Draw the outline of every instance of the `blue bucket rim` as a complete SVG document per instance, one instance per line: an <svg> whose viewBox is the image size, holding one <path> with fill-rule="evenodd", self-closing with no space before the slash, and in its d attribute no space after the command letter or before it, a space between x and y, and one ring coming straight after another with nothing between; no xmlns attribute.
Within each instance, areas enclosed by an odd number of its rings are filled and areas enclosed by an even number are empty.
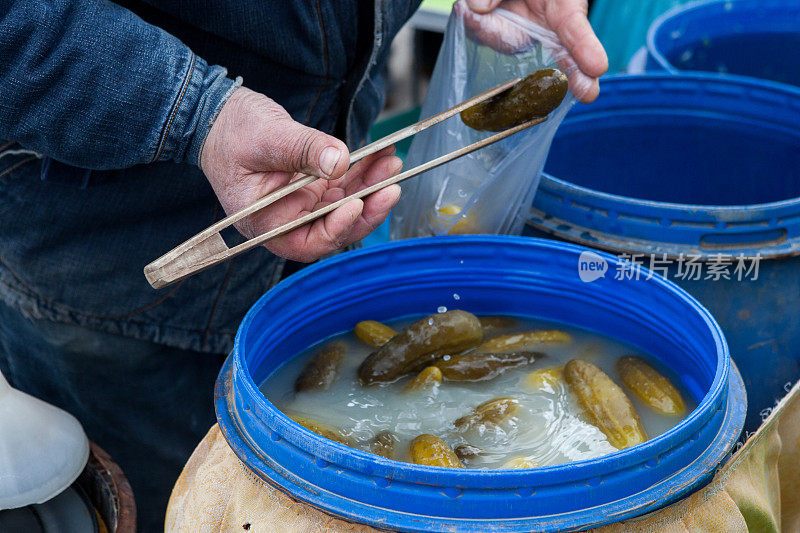
<svg viewBox="0 0 800 533"><path fill-rule="evenodd" d="M598 474L608 462L624 456L631 463L657 452L669 449L681 441L680 431L703 424L726 384L730 358L726 341L720 327L707 310L694 298L675 284L657 276L643 282L656 284L679 300L703 320L716 346L717 360L714 378L709 389L696 408L675 426L663 434L641 445L609 454L601 458L579 461L562 465L556 465L530 470L509 471L505 470L458 470L408 464L390 460L377 461L374 455L332 442L301 427L282 413L260 392L244 362L246 356L243 335L255 317L273 296L300 279L313 276L321 269L347 261L353 261L363 256L381 254L384 250L449 245L458 247L473 244L496 246L523 246L573 255L577 258L580 253L589 249L576 245L532 238L500 236L444 236L392 242L332 257L309 267L294 275L293 280L284 280L259 299L247 313L236 335L232 367L233 372L243 377L239 393L247 396L248 401L254 402L254 407L271 413L280 428L309 440L316 442L316 446L329 448L347 457L361 469L367 466L381 470L381 463L394 467L401 463L408 473L430 480L442 477L455 484L484 485L501 471L506 478L522 479L534 475L568 471L587 476ZM595 251L613 266L621 262L616 256ZM384 472L374 472L380 476Z"/></svg>
<svg viewBox="0 0 800 533"><path fill-rule="evenodd" d="M765 3L761 0L699 0L694 2L676 6L663 13L655 19L649 27L646 38L646 46L648 53L663 70L670 74L686 73L671 64L656 46L656 39L664 24L675 17L705 11L713 12L717 14L731 12L727 7L735 4L739 7L744 6L748 7L753 6L763 8ZM789 0L771 0L768 4L779 5L783 4L796 7L796 3ZM721 75L727 77L738 77L748 79L761 79L725 74ZM762 80L779 85L785 85L778 82L773 82L769 80Z"/></svg>
<svg viewBox="0 0 800 533"><path fill-rule="evenodd" d="M292 434L312 444L314 450L327 449L333 453L345 455L354 460L355 468L349 463L343 467L361 471L368 465L372 476L386 476L400 464L412 483L440 483L446 486L473 487L494 487L489 481L500 478L511 484L519 482L530 485L532 477L545 477L555 473L567 478L586 479L608 473L608 465L623 457L625 465L641 463L685 441L679 434L689 426L691 434L708 421L710 414L723 407L715 406L721 394L725 394L729 379L731 362L726 342L720 327L706 309L688 293L670 281L654 276L645 282L657 284L677 298L703 320L710 333L717 351L717 363L712 384L695 409L667 432L645 443L598 458L534 469L516 470L458 470L410 464L386 459L330 441L298 425L279 410L259 391L244 361L245 357L243 336L254 318L269 301L270 295L289 286L290 280L283 281L259 299L247 313L236 335L235 348L219 377L216 403L219 423L231 447L245 463L257 461L264 463L264 452L247 434L247 430L235 421L240 418L231 411L232 388L238 384L238 394L243 395L254 411L267 414L277 425L276 430L286 431L283 437L297 447L304 449L291 438ZM463 246L469 243L497 246L525 246L577 256L590 249L577 245L532 238L500 236L443 236L392 242L336 256L313 265L294 275L295 279L313 276L321 269L367 255L379 254L388 249L417 248L421 246L440 246L445 243L455 246ZM616 256L592 250L613 266L620 262ZM309 503L327 508L324 504L311 498ZM258 475L266 476L259 467Z"/></svg>

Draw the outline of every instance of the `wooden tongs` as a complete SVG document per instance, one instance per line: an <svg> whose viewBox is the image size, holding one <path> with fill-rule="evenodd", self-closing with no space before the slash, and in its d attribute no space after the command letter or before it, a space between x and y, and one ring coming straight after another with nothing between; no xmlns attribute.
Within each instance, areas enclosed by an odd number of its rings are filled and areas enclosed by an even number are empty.
<svg viewBox="0 0 800 533"><path fill-rule="evenodd" d="M145 277L153 288L160 289L228 259L325 215L352 199L364 197L393 184L398 183L472 152L546 120L546 116L533 119L490 136L472 144L436 158L362 190L240 244L228 248L220 232L244 218L320 178L312 175L304 175L265 196L250 206L217 222L149 264L144 269ZM397 131L383 138L352 152L350 156L350 165L365 157L443 121L462 111L509 89L522 79L514 78L483 92L445 111Z"/></svg>

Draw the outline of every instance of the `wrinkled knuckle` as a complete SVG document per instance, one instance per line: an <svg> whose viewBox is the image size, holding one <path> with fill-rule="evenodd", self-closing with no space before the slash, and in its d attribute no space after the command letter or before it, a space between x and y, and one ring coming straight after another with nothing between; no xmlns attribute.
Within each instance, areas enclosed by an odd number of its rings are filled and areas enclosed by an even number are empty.
<svg viewBox="0 0 800 533"><path fill-rule="evenodd" d="M295 138L290 140L293 153L292 161L291 161L293 169L298 171L303 170L311 160L311 156L315 141L315 137L312 131L304 130L298 134Z"/></svg>

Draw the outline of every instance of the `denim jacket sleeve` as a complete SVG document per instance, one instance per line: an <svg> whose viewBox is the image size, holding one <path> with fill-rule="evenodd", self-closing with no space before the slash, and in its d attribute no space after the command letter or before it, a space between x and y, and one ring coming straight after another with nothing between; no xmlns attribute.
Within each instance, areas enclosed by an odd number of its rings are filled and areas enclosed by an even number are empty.
<svg viewBox="0 0 800 533"><path fill-rule="evenodd" d="M129 11L106 0L0 0L0 139L18 142L25 147L74 166L93 169L117 169L150 162L168 160L198 164L201 149L212 122L229 95L242 81L226 78L227 71L219 66L210 66L176 38L155 26L146 23Z"/></svg>

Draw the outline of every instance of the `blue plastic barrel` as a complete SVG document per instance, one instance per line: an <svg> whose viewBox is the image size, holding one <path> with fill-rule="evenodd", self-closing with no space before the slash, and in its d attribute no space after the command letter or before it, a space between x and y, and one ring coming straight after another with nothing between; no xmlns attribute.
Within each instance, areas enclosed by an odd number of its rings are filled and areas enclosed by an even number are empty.
<svg viewBox="0 0 800 533"><path fill-rule="evenodd" d="M255 474L298 499L339 517L385 529L408 531L554 531L603 524L646 512L682 497L708 480L735 442L743 425L745 396L741 380L730 361L723 333L709 313L694 299L672 283L656 278L645 281L617 280L608 275L586 284L579 275L579 260L587 248L538 239L478 236L413 239L390 243L336 256L304 269L273 288L251 308L238 330L235 346L218 379L215 399L220 428L234 451ZM634 344L673 369L699 406L671 430L647 442L597 459L527 470L477 470L428 467L389 460L341 445L310 432L280 413L256 387L283 363L315 342L352 328L357 321L433 313L442 305L482 313L502 313L535 316L586 328ZM601 254L587 258L613 269L619 262L613 255Z"/></svg>
<svg viewBox="0 0 800 533"><path fill-rule="evenodd" d="M792 86L741 77L697 74L620 76L603 79L599 98L591 105L576 105L557 131L533 207L526 234L536 236L546 235L619 253L643 255L630 258L663 267L660 260L667 256L669 278L685 288L713 313L726 334L733 358L742 373L748 393L749 410L746 429L755 430L761 422L760 412L785 394L785 385L800 378L800 225L800 90ZM687 272L689 260L700 261L701 279ZM756 280L753 261L735 259L740 255L758 257ZM722 265L733 255L732 263L723 270ZM752 272L734 272L741 265ZM729 279L716 276L726 269Z"/></svg>
<svg viewBox="0 0 800 533"><path fill-rule="evenodd" d="M647 70L665 70L671 73L682 71L701 71L749 76L800 86L800 3L796 0L723 0L710 2L700 2L673 9L658 18L650 27L647 40Z"/></svg>

